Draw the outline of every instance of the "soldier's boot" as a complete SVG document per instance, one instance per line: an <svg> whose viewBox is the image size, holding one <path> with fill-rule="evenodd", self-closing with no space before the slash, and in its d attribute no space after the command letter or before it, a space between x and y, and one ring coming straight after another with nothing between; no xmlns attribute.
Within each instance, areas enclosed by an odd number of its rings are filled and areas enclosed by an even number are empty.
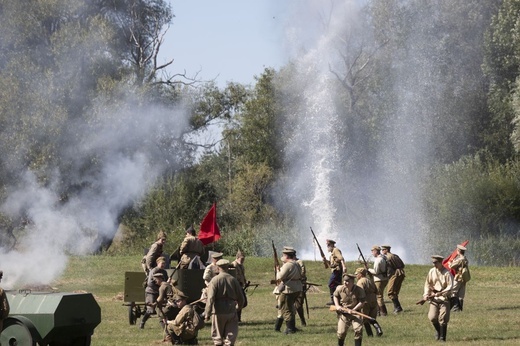
<svg viewBox="0 0 520 346"><path fill-rule="evenodd" d="M286 321L286 327L285 334L294 334L296 332L295 321L293 318L292 320L288 321Z"/></svg>
<svg viewBox="0 0 520 346"><path fill-rule="evenodd" d="M450 299L450 303L452 312L453 311L461 311L459 299L458 297L453 297L451 298Z"/></svg>
<svg viewBox="0 0 520 346"><path fill-rule="evenodd" d="M436 331L435 338L437 340L441 339L440 338L441 332L440 327L441 329L439 322L432 322L433 325Z"/></svg>
<svg viewBox="0 0 520 346"><path fill-rule="evenodd" d="M369 337L373 337L373 331L372 331L370 323L366 322L364 323L364 327L366 331L367 336Z"/></svg>
<svg viewBox="0 0 520 346"><path fill-rule="evenodd" d="M283 318L279 317L278 317L275 324L275 331L281 332L281 327L283 323Z"/></svg>
<svg viewBox="0 0 520 346"><path fill-rule="evenodd" d="M144 329L145 324L148 319L149 319L151 314L147 312L146 311L142 318L139 328L142 329Z"/></svg>
<svg viewBox="0 0 520 346"><path fill-rule="evenodd" d="M394 305L394 313L396 314L402 312L403 310L398 299L399 298L393 298L392 301Z"/></svg>
<svg viewBox="0 0 520 346"><path fill-rule="evenodd" d="M362 344L362 338L358 338L360 339L355 339L354 341L354 345L357 346L361 346Z"/></svg>
<svg viewBox="0 0 520 346"><path fill-rule="evenodd" d="M344 346L344 344L345 340L343 339L338 339L338 346Z"/></svg>
<svg viewBox="0 0 520 346"><path fill-rule="evenodd" d="M442 324L444 325L440 325L440 336L439 341L444 342L446 341L447 329L447 324Z"/></svg>
<svg viewBox="0 0 520 346"><path fill-rule="evenodd" d="M386 305L382 305L381 307L380 305L381 316L387 316L388 312L387 311Z"/></svg>
<svg viewBox="0 0 520 346"><path fill-rule="evenodd" d="M301 321L302 326L306 326L306 322L305 317L303 306L301 306L297 308L297 312L299 317Z"/></svg>
<svg viewBox="0 0 520 346"><path fill-rule="evenodd" d="M460 310L462 313L463 309L463 302L464 300L463 299L459 299Z"/></svg>
<svg viewBox="0 0 520 346"><path fill-rule="evenodd" d="M241 322L241 318L242 310L238 310L237 312L238 322Z"/></svg>

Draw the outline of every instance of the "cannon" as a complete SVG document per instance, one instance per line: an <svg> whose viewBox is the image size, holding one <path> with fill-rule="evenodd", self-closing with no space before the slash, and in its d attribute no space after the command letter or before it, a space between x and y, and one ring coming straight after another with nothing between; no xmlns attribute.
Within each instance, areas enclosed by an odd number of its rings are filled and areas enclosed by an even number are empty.
<svg viewBox="0 0 520 346"><path fill-rule="evenodd" d="M124 290L124 306L128 306L128 312L129 324L132 325L136 324L137 319L143 315L146 309L145 300L145 288L143 284L146 278L145 272L133 272L127 271L125 273ZM188 296L188 303L198 300L201 296L202 289L206 286L205 285L203 278L204 269L166 269L168 276L171 276L178 282L176 287Z"/></svg>
<svg viewBox="0 0 520 346"><path fill-rule="evenodd" d="M57 346L87 346L91 344L91 337L96 327L101 321L101 309L91 293L32 292L28 289L18 291L5 291L10 305L10 313L4 324L0 337L0 345Z"/></svg>

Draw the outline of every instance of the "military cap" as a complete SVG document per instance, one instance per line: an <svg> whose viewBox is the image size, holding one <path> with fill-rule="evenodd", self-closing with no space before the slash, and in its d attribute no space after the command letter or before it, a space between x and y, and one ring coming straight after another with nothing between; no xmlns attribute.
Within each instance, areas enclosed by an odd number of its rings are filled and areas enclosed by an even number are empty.
<svg viewBox="0 0 520 346"><path fill-rule="evenodd" d="M245 258L244 254L240 251L240 248L237 252L236 256L237 260L239 258Z"/></svg>
<svg viewBox="0 0 520 346"><path fill-rule="evenodd" d="M359 267L361 268L357 268L355 271L355 275L359 274L363 274L361 275L366 276L367 272L365 268Z"/></svg>
<svg viewBox="0 0 520 346"><path fill-rule="evenodd" d="M178 292L174 295L173 300L176 301L184 299L188 299L188 297L182 292L180 291Z"/></svg>
<svg viewBox="0 0 520 346"><path fill-rule="evenodd" d="M371 251L374 250L380 251L381 249L382 248L377 245L373 245L375 246L372 246Z"/></svg>
<svg viewBox="0 0 520 346"><path fill-rule="evenodd" d="M334 244L337 242L335 240L327 239L326 238L326 243L329 244Z"/></svg>
<svg viewBox="0 0 520 346"><path fill-rule="evenodd" d="M390 250L391 248L391 246L389 245L383 245L382 244L381 249Z"/></svg>
<svg viewBox="0 0 520 346"><path fill-rule="evenodd" d="M442 262L444 258L443 256L439 255L433 255L431 256L432 260L433 263L438 262Z"/></svg>
<svg viewBox="0 0 520 346"><path fill-rule="evenodd" d="M211 263L212 261L212 259L214 259L218 260L222 258L223 254L223 253L212 251L210 250L208 253L208 258L206 263Z"/></svg>
<svg viewBox="0 0 520 346"><path fill-rule="evenodd" d="M357 277L355 275L351 274L343 274L342 278L343 280L344 281L348 281L353 280Z"/></svg>
<svg viewBox="0 0 520 346"><path fill-rule="evenodd" d="M153 277L159 277L163 279L164 279L164 274L160 272L157 272L153 274Z"/></svg>
<svg viewBox="0 0 520 346"><path fill-rule="evenodd" d="M467 249L467 248L461 245L457 245L457 247L459 250L466 251Z"/></svg>
<svg viewBox="0 0 520 346"><path fill-rule="evenodd" d="M296 254L296 250L292 247L287 246L283 246L285 247L283 248L282 253L287 254Z"/></svg>
<svg viewBox="0 0 520 346"><path fill-rule="evenodd" d="M221 259L216 262L217 267L218 266L224 268L228 268L230 264L229 260L225 259Z"/></svg>

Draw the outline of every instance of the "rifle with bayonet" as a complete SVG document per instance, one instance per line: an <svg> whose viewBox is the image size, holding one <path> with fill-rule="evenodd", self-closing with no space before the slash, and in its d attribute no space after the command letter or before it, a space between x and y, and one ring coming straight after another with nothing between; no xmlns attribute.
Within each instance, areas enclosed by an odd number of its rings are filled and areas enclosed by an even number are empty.
<svg viewBox="0 0 520 346"><path fill-rule="evenodd" d="M383 332L381 327L375 318L355 310L345 308L341 307L340 307L339 311L334 305L330 305L329 311L334 311L343 315L353 317L358 317L366 319L371 325L373 325L376 330L377 336L382 336Z"/></svg>
<svg viewBox="0 0 520 346"><path fill-rule="evenodd" d="M330 267L329 261L326 258L325 254L320 245L316 236L312 229L312 227L310 227L311 232L314 240L317 245L320 252L320 254L322 258L322 260L326 269Z"/></svg>
<svg viewBox="0 0 520 346"><path fill-rule="evenodd" d="M357 248L359 252L361 258L364 264L364 266L367 272L367 275L372 276L372 274L369 269L368 264L358 244L356 243Z"/></svg>
<svg viewBox="0 0 520 346"><path fill-rule="evenodd" d="M252 283L249 281L247 281L243 288L244 292L248 292L247 291L249 287L254 287L254 288L251 294L253 294L256 289L260 284L256 283Z"/></svg>

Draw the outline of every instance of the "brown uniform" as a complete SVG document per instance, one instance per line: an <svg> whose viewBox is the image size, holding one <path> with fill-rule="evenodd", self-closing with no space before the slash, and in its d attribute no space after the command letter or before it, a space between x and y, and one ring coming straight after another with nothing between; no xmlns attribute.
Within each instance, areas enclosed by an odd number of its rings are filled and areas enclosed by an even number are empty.
<svg viewBox="0 0 520 346"><path fill-rule="evenodd" d="M424 290L423 299L430 299L428 317L437 332L437 339L446 340L447 325L450 318L450 306L449 297L451 296L453 288L453 277L449 270L442 266L442 258L440 255L439 258L440 268L434 267L429 270L424 286Z"/></svg>
<svg viewBox="0 0 520 346"><path fill-rule="evenodd" d="M456 274L454 280L453 295L458 298L462 300L465 298L466 282L463 280L462 273L463 268L468 268L469 263L465 255L461 254L458 254L453 261L449 263L449 267L454 270L455 270Z"/></svg>
<svg viewBox="0 0 520 346"><path fill-rule="evenodd" d="M231 263L231 264L235 269L235 276L236 278L239 282L243 289L245 287L246 283L245 269L244 265L239 263L236 260Z"/></svg>
<svg viewBox="0 0 520 346"><path fill-rule="evenodd" d="M302 290L301 271L300 265L293 260L289 260L284 263L277 275L276 279L284 283L286 288L280 293L279 302L283 319L287 322L295 320L295 312L296 314L295 303L297 298L300 294Z"/></svg>
<svg viewBox="0 0 520 346"><path fill-rule="evenodd" d="M339 304L344 308L353 309L360 303L363 304L366 300L366 295L363 289L357 285L353 285L351 290L348 289L347 285L344 284L337 287L334 293L334 298L338 300ZM363 328L362 319L356 317L352 315L347 315L338 313L338 317L337 336L339 340L344 341L348 330L351 325L354 331L354 340L362 340Z"/></svg>
<svg viewBox="0 0 520 346"><path fill-rule="evenodd" d="M181 260L180 261L180 269L188 269L191 261L197 256L201 257L205 252L203 243L199 239L192 235L187 234L180 247Z"/></svg>
<svg viewBox="0 0 520 346"><path fill-rule="evenodd" d="M161 313L167 320L171 320L175 318L179 311L173 299L174 295L180 292L176 287L167 282L163 281L158 291L159 292L157 300L157 305Z"/></svg>
<svg viewBox="0 0 520 346"><path fill-rule="evenodd" d="M186 326L190 323L193 324L193 319L196 312L191 305L187 304L180 311L177 315L174 320L168 322L168 331L170 334L173 333L179 337L181 342L189 344L189 341L195 339L198 334L197 330L194 331Z"/></svg>
<svg viewBox="0 0 520 346"><path fill-rule="evenodd" d="M386 261L382 255L378 255L374 260L373 268L369 269L370 273L373 275L374 281L377 291L377 303L383 313L386 313L386 309L384 301L384 292L387 285L388 284L387 267Z"/></svg>
<svg viewBox="0 0 520 346"><path fill-rule="evenodd" d="M373 281L367 277L362 277L356 282L357 286L361 287L365 292L366 298L366 302L363 307L363 313L371 317L376 318L377 316L377 290L375 285Z"/></svg>
<svg viewBox="0 0 520 346"><path fill-rule="evenodd" d="M215 345L234 345L238 334L238 325L237 308L240 309L244 306L244 298L242 289L238 280L225 271L222 271L211 280L207 288L207 300L205 310L205 315L207 319L211 316L212 325L211 332L211 336Z"/></svg>
<svg viewBox="0 0 520 346"><path fill-rule="evenodd" d="M146 256L145 257L145 261L147 270L149 271L157 266L156 260L162 255L163 251L163 244L161 240L158 240L152 244Z"/></svg>
<svg viewBox="0 0 520 346"><path fill-rule="evenodd" d="M387 287L388 289L388 296L394 304L394 313L397 312L403 311L400 303L398 299L401 287L403 282L405 278L404 264L400 257L388 251L385 256L387 265L387 271L389 278Z"/></svg>

